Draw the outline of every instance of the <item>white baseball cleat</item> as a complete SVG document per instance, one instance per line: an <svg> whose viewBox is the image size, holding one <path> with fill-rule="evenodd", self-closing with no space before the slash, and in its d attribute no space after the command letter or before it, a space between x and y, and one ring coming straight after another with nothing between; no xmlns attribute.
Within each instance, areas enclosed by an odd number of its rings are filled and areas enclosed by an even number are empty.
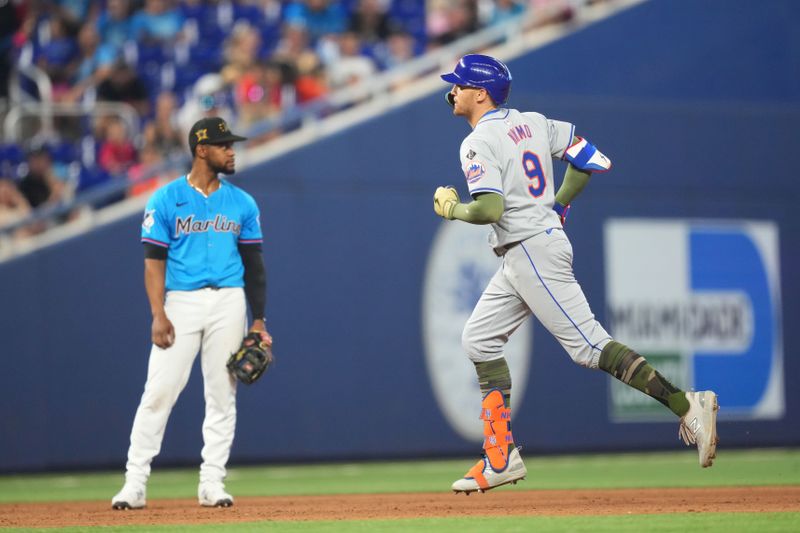
<svg viewBox="0 0 800 533"><path fill-rule="evenodd" d="M696 444L698 449L699 457L699 463L703 468L712 466L713 460L716 456L716 447L719 441L716 428L716 422L717 412L719 408L716 394L711 391L703 391L699 392L687 392L686 397L689 403L689 411L681 418L678 435L687 445Z"/></svg>
<svg viewBox="0 0 800 533"><path fill-rule="evenodd" d="M146 487L142 484L126 482L118 494L112 498L112 508L116 510L141 509L145 507L146 503Z"/></svg>
<svg viewBox="0 0 800 533"><path fill-rule="evenodd" d="M232 496L226 492L222 482L201 482L198 488L198 499L201 506L208 507L231 507L234 501Z"/></svg>
<svg viewBox="0 0 800 533"><path fill-rule="evenodd" d="M452 484L452 490L456 493L464 492L468 495L472 492L484 492L493 488L510 483L515 483L520 480L524 479L527 474L527 470L520 456L518 446L509 455L509 459L505 468L501 471L495 471L490 465L488 459L484 456L463 478L456 481Z"/></svg>

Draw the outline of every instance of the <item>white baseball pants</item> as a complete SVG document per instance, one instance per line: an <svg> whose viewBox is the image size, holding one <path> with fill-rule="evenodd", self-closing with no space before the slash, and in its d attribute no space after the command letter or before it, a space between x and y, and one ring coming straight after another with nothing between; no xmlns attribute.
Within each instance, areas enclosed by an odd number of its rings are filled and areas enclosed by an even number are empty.
<svg viewBox="0 0 800 533"><path fill-rule="evenodd" d="M150 355L146 385L132 427L126 474L127 481L145 483L150 475L150 464L160 450L168 418L179 395L186 385L197 353L201 351L201 366L204 382L205 416L202 429L204 444L201 454L200 481L222 481L226 475L226 467L234 436L236 420L236 382L227 371L226 364L228 357L238 349L246 329L246 303L243 288L203 289L192 291L167 291L164 309L175 329L175 343L165 350L153 345Z"/></svg>
<svg viewBox="0 0 800 533"><path fill-rule="evenodd" d="M601 350L611 338L594 316L580 286L574 276L572 268L573 252L571 243L562 229L553 229L533 236L508 250L500 267L488 284L465 326L462 337L463 348L473 362L488 361L502 357L504 347L509 337L532 313L561 344L576 364L597 369Z"/></svg>

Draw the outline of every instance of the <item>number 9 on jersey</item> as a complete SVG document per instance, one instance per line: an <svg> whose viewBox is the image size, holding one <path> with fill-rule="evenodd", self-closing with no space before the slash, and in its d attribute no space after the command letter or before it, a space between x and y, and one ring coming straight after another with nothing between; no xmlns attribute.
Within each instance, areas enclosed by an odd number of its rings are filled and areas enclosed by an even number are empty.
<svg viewBox="0 0 800 533"><path fill-rule="evenodd" d="M530 181L528 187L528 191L533 197L538 198L542 195L545 189L546 182L539 157L534 152L526 151L522 157L522 163L524 172Z"/></svg>

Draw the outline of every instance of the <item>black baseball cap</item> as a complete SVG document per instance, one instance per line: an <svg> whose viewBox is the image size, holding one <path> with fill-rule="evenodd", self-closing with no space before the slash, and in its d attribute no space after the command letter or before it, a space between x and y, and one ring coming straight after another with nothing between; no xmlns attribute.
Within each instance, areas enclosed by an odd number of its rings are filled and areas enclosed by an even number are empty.
<svg viewBox="0 0 800 533"><path fill-rule="evenodd" d="M193 154L198 144L221 144L229 142L236 142L248 140L247 138L233 134L225 121L219 117L208 117L197 121L192 127L189 134L189 145Z"/></svg>

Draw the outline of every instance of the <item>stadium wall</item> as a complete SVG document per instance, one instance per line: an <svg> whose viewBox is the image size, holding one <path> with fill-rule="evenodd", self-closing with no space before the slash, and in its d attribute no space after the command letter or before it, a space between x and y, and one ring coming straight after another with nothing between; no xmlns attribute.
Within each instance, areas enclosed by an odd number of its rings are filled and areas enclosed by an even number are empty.
<svg viewBox="0 0 800 533"><path fill-rule="evenodd" d="M789 394L787 377L800 375L799 341L787 333L799 317L800 224L794 210L800 191L791 162L799 114L800 72L788 67L797 63L800 6L791 0L650 2L509 63L514 76L511 105L571 122L615 161L611 173L596 176L574 206L567 230L575 249L575 272L597 316L615 336L653 357L682 387L719 390L721 448L800 445L800 397ZM453 184L466 194L456 152L469 126L452 116L439 93L277 159L243 171L234 180L253 194L261 207L269 278L268 325L275 338L276 367L257 384L239 389L239 424L231 461L247 462L458 455L476 453L480 442L473 373L458 346L458 333L487 276L498 264L484 242L486 228L443 222L432 213L432 192L438 184ZM0 471L123 466L131 423L146 375L150 320L144 289L138 217L131 217L0 266L3 371L0 375ZM605 374L578 368L534 320L513 348L515 435L530 453L671 449L676 447L676 421L654 402L631 400ZM197 368L173 412L157 464L197 464L201 446L202 382Z"/></svg>

